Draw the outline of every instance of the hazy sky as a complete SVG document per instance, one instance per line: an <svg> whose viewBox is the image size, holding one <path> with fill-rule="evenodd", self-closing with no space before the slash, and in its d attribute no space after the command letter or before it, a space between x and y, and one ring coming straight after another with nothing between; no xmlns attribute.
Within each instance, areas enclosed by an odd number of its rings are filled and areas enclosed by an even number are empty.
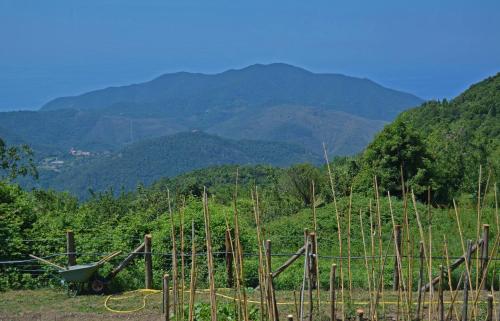
<svg viewBox="0 0 500 321"><path fill-rule="evenodd" d="M36 109L49 100L58 96L71 95L98 88L144 81L166 72L189 71L213 73L257 63L285 62L319 72L333 72L369 78L388 87L407 91L425 98L453 97L471 84L500 71L500 1L423 0L365 1L280 1L158 0L60 0L0 0L0 109Z"/></svg>

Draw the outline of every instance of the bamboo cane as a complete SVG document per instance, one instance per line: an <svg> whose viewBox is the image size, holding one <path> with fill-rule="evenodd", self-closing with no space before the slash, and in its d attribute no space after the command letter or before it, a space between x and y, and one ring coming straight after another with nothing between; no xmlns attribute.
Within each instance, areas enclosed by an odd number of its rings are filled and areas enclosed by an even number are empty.
<svg viewBox="0 0 500 321"><path fill-rule="evenodd" d="M450 266L449 254L446 235L444 235L444 250L447 268L448 280L448 285L452 296L454 295L455 291L453 290L452 277L451 273L452 273ZM452 319L453 315L453 311L458 317L458 314L455 309L453 304L450 305L449 315ZM445 318L448 319L448 318L449 317Z"/></svg>
<svg viewBox="0 0 500 321"><path fill-rule="evenodd" d="M480 236L481 208L481 192L482 170L482 166L480 163L479 168L478 186L477 201L477 209L476 232L476 240L479 240ZM478 293L479 289L478 287L479 283L479 270L480 266L479 261L480 251L477 249L475 258L476 266L475 290L475 293ZM476 304L473 304L472 313L474 320L477 320L477 308ZM485 193L486 196L486 190Z"/></svg>
<svg viewBox="0 0 500 321"><path fill-rule="evenodd" d="M399 278L399 283L398 288L402 287L405 295L406 311L406 315L409 316L410 314L410 306L406 292L405 286L405 282L404 277L402 271L402 264L401 255L397 238L396 231L396 226L392 205L391 196L389 191L387 192L391 219L394 236L393 236L396 252L397 271Z"/></svg>
<svg viewBox="0 0 500 321"><path fill-rule="evenodd" d="M204 189L203 200L205 227L206 242L207 252L207 262L209 278L210 297L211 315L211 321L217 321L217 311L216 292L215 285L213 261L211 240L210 223L210 216L208 208L208 199L205 186Z"/></svg>
<svg viewBox="0 0 500 321"><path fill-rule="evenodd" d="M375 274L375 243L374 234L373 219L371 201L370 199L369 208L369 214L370 228L371 260L371 274L372 286L374 292L377 288ZM374 316L373 316L375 320L378 320L378 307L376 303L378 298L376 297L378 294L374 297Z"/></svg>
<svg viewBox="0 0 500 321"><path fill-rule="evenodd" d="M352 281L351 260L351 223L352 201L352 186L351 184L350 191L349 199L348 216L348 221L347 240L348 262L348 269L349 289L349 299L352 300Z"/></svg>
<svg viewBox="0 0 500 321"><path fill-rule="evenodd" d="M384 284L384 276L382 272L383 268L381 265L383 254L382 228L381 218L380 199L378 184L377 178L378 177L374 176L374 181L376 201L377 215L377 230L378 234L379 262L378 270L380 274L382 284ZM384 286L381 287L382 303L382 308L384 319L386 312L385 307L384 290Z"/></svg>
<svg viewBox="0 0 500 321"><path fill-rule="evenodd" d="M181 207L180 216L180 226L181 248L180 247L181 254L181 285L180 306L180 312L181 320L184 321L185 317L184 308L184 300L185 294L184 296L185 284L185 266L184 247L185 243L184 238L184 208L185 204L183 199L183 206Z"/></svg>
<svg viewBox="0 0 500 321"><path fill-rule="evenodd" d="M173 301L175 317L175 320L178 320L179 316L179 310L178 283L177 257L176 241L175 234L175 225L173 213L171 205L170 193L167 188L167 195L169 212L171 227L170 233L172 245L172 273Z"/></svg>
<svg viewBox="0 0 500 321"><path fill-rule="evenodd" d="M238 193L237 195L238 181L238 171L237 169L236 178L235 190L234 203L234 214L235 236L235 242L236 252L237 256L235 261L237 261L237 268L236 270L239 281L240 292L243 300L241 301L242 306L244 321L249 321L247 298L245 287L243 283L244 277L244 264L242 251L240 239L240 234L238 214L237 205L237 199Z"/></svg>
<svg viewBox="0 0 500 321"><path fill-rule="evenodd" d="M455 200L453 198L453 203L454 207L455 217L458 228L463 253L465 258L466 254L466 249L460 221L458 210ZM465 260L465 265L467 276L470 281L471 278L471 274L469 266L471 264ZM468 282L470 287L471 292L472 290L471 282Z"/></svg>
<svg viewBox="0 0 500 321"><path fill-rule="evenodd" d="M432 282L432 224L428 225L429 243L429 282ZM434 292L434 288L431 283L431 285L429 289L429 296L430 306L428 316L428 320L431 321L433 310Z"/></svg>
<svg viewBox="0 0 500 321"><path fill-rule="evenodd" d="M196 252L195 235L194 220L192 220L191 229L191 243L192 241L191 250L191 262L190 285L190 290L189 311L189 321L194 321L194 306L196 290Z"/></svg>
<svg viewBox="0 0 500 321"><path fill-rule="evenodd" d="M319 315L321 308L320 289L319 268L319 260L318 231L316 211L315 185L314 180L312 182L312 194L313 206L312 204L313 218L314 232L316 237L314 239L315 256L313 259L315 263L314 265L315 271L315 280L314 278L315 283L317 303L317 310Z"/></svg>
<svg viewBox="0 0 500 321"><path fill-rule="evenodd" d="M256 226L256 232L258 247L258 255L259 265L258 270L259 280L260 302L260 306L261 320L264 320L264 316L266 315L266 310L264 302L265 284L264 280L265 276L263 269L264 265L261 234L260 223L259 207L258 200L258 194L257 187L255 187L255 198L254 196L254 192L251 193L252 201L253 205L255 222Z"/></svg>
<svg viewBox="0 0 500 321"><path fill-rule="evenodd" d="M325 145L323 142L323 148L324 152L325 160L327 164L327 169L333 198L336 217L337 225L337 231L339 246L339 256L342 257L342 235L340 223L340 217L338 209L335 190L333 182L333 178L331 172L330 164L328 158ZM342 259L340 259L339 262L340 275L341 291L341 298L343 303L342 306L342 321L345 321L345 312L344 287L343 268Z"/></svg>
<svg viewBox="0 0 500 321"><path fill-rule="evenodd" d="M375 312L374 311L372 295L372 290L369 270L368 257L366 246L366 242L365 237L363 225L362 212L360 208L359 214L360 222L360 226L363 244L364 253L364 257L366 273L369 290L370 315L370 319L373 320Z"/></svg>

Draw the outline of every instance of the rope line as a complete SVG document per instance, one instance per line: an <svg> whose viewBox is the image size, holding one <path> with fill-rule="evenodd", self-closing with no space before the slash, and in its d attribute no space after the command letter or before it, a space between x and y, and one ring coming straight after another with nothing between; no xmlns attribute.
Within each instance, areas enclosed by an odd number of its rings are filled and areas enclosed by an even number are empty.
<svg viewBox="0 0 500 321"><path fill-rule="evenodd" d="M94 257L109 255L109 253L97 253L73 252L69 253L59 253L43 256L44 259L59 256L66 256L69 254L73 254L81 256L96 256ZM30 259L12 260L0 261L0 265L4 265L28 263L38 261L35 259ZM329 259L346 260L350 257L347 256L339 256L323 255L317 254L318 258ZM165 256L167 260L171 260L171 253L161 252L156 252L152 251L150 255L157 256ZM288 257L296 255L296 253L272 253L271 257ZM249 252L241 254L246 257L258 257L259 253L252 253ZM228 254L224 250L219 252L213 252L213 256L222 256ZM360 260L365 259L365 256L351 256L350 260ZM408 258L413 260L420 259L420 257L414 256L400 256L403 258ZM432 256L432 259L439 260L445 259L447 257L441 256ZM204 256L208 254L205 252L197 252L194 256ZM487 260L494 261L500 261L500 257L491 257ZM380 256L366 256L367 259L380 259ZM452 256L447 258L454 260L460 258L463 256ZM145 252L135 252L135 254L139 255L150 254ZM184 253L183 257L191 257L192 253ZM126 256L133 253L131 252L127 253L123 253L119 256ZM395 255L387 255L388 258L395 258Z"/></svg>

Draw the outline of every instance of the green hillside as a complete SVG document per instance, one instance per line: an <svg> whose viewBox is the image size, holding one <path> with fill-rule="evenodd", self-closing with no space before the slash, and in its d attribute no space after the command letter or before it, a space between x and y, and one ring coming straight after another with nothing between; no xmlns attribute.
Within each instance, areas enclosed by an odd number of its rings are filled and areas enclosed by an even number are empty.
<svg viewBox="0 0 500 321"><path fill-rule="evenodd" d="M308 162L319 163L318 157L299 146L286 143L267 142L246 140L231 140L199 132L191 132L151 139L132 144L112 154L86 158L81 158L57 170L40 170L40 180L34 183L43 188L51 188L62 191L67 190L81 197L89 197L88 190L103 191L111 188L118 192L123 189L127 191L134 190L139 183L148 185L163 177L171 177L196 169L211 166L230 164L262 164L278 166L288 166L295 163Z"/></svg>
<svg viewBox="0 0 500 321"><path fill-rule="evenodd" d="M382 185L397 195L401 195L400 182L400 166L403 166L404 175L411 187L423 196L430 186L433 199L436 203L451 202L452 198L460 194L473 192L477 186L480 164L482 168L482 184L497 182L500 175L500 73L474 85L451 101L433 101L425 103L421 106L402 113L394 122L384 128L367 148L360 161L362 168L356 178L358 187L361 191L372 179L373 175L378 175Z"/></svg>

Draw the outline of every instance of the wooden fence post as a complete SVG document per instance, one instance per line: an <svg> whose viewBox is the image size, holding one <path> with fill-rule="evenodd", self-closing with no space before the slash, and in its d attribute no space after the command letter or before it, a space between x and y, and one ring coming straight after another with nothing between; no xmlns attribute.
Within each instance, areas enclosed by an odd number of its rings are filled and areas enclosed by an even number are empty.
<svg viewBox="0 0 500 321"><path fill-rule="evenodd" d="M489 225L487 224L483 224L482 242L481 251L481 270L480 268L481 273L479 277L481 281L482 276L485 275L487 267L489 257L487 256L489 255L488 251L489 229ZM484 283L483 281L483 290L487 290L487 284L486 279Z"/></svg>
<svg viewBox="0 0 500 321"><path fill-rule="evenodd" d="M279 321L279 314L277 304L276 296L273 282L273 278L272 273L269 273L268 278L269 276L269 285L271 296L271 304L270 309L272 309L273 318L272 321Z"/></svg>
<svg viewBox="0 0 500 321"><path fill-rule="evenodd" d="M331 321L335 321L336 320L335 301L335 286L336 268L336 264L332 264L330 274L330 319Z"/></svg>
<svg viewBox="0 0 500 321"><path fill-rule="evenodd" d="M398 290L398 289L400 285L400 277L399 264L398 262L401 258L401 248L402 244L401 231L401 225L395 225L395 232L394 230L395 235L396 245L394 262L393 281L393 289L394 291Z"/></svg>
<svg viewBox="0 0 500 321"><path fill-rule="evenodd" d="M68 266L72 266L76 265L76 249L75 245L74 234L72 230L67 230L66 233L66 245L68 260Z"/></svg>
<svg viewBox="0 0 500 321"><path fill-rule="evenodd" d="M461 321L467 321L468 319L468 304L469 288L469 284L471 281L469 277L469 274L466 270L465 274L464 283L464 288L463 292L464 294L463 298L462 317ZM467 251L465 260L466 266L470 272L470 265L472 249L472 244L471 240L467 240Z"/></svg>
<svg viewBox="0 0 500 321"><path fill-rule="evenodd" d="M266 272L267 270L266 276L267 280L266 285L267 283L267 301L269 317L270 321L275 321L275 313L273 300L272 277L272 270L271 251L272 249L271 244L271 240L267 239L265 243L266 267Z"/></svg>
<svg viewBox="0 0 500 321"><path fill-rule="evenodd" d="M153 277L152 266L151 243L151 236L152 235L148 234L144 236L144 247L145 275L145 288L148 289L152 289L152 281Z"/></svg>
<svg viewBox="0 0 500 321"><path fill-rule="evenodd" d="M438 266L440 270L439 287L439 293L438 291L439 301L438 303L439 305L438 309L439 313L439 321L444 321L445 319L444 297L444 291L443 287L444 277L444 270L443 265Z"/></svg>
<svg viewBox="0 0 500 321"><path fill-rule="evenodd" d="M317 266L318 262L317 257L317 248L316 233L312 232L311 234L310 232L311 252L311 272L310 270L311 276L311 286L310 284L311 289L316 289L317 285L317 277L318 279L317 270L318 272Z"/></svg>
<svg viewBox="0 0 500 321"><path fill-rule="evenodd" d="M357 309L356 312L357 317L356 318L357 321L363 321L364 310L362 309Z"/></svg>
<svg viewBox="0 0 500 321"><path fill-rule="evenodd" d="M488 294L487 299L487 316L486 320L489 321L493 321L493 296L490 294Z"/></svg>
<svg viewBox="0 0 500 321"><path fill-rule="evenodd" d="M164 273L162 286L163 294L163 306L162 304L163 310L162 308L163 316L163 321L169 321L170 319L170 308L169 287L169 275Z"/></svg>
<svg viewBox="0 0 500 321"><path fill-rule="evenodd" d="M228 288L232 288L234 286L233 269L233 254L231 240L231 233L229 229L226 229L225 238L225 243L226 253L225 258L226 264L227 282Z"/></svg>

